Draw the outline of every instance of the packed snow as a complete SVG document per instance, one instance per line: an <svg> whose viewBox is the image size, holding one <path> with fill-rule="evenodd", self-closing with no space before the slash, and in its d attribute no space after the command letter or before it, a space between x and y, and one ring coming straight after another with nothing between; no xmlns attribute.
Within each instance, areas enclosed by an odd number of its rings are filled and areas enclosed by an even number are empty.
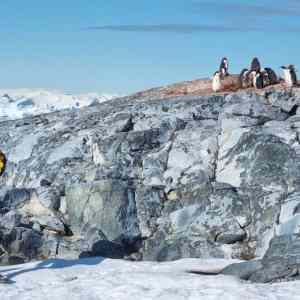
<svg viewBox="0 0 300 300"><path fill-rule="evenodd" d="M116 95L101 94L93 93L74 95L69 94L57 91L51 91L40 89L0 89L0 120L8 120L22 118L29 115L36 115L51 112L68 108L78 108L90 105L96 102L101 103L105 101L110 100L116 97Z"/></svg>
<svg viewBox="0 0 300 300"><path fill-rule="evenodd" d="M287 300L298 300L300 296L300 281L272 284L250 284L233 277L220 275L199 275L188 273L188 271L194 271L217 272L234 261L230 260L215 260L185 259L174 262L161 263L147 262L134 262L97 258L90 258L71 261L58 259L0 268L0 273L5 274L11 280L11 284L0 284L0 300L63 300L67 299L80 300L156 300L218 300L222 299L231 300Z"/></svg>

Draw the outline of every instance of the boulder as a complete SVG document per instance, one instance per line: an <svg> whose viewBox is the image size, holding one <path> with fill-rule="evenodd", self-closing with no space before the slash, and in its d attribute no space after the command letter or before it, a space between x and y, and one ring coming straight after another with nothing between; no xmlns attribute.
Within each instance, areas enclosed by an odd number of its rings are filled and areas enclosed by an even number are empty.
<svg viewBox="0 0 300 300"><path fill-rule="evenodd" d="M300 279L300 234L294 234L292 235L283 235L275 237L271 240L269 248L266 253L262 260L262 267L251 275L249 279L253 282L259 282L263 283L279 281L284 280L293 280Z"/></svg>
<svg viewBox="0 0 300 300"><path fill-rule="evenodd" d="M69 222L73 232L80 235L84 232L84 228L91 227L97 228L106 236L109 241L116 241L120 243L130 244L134 243L140 237L140 233L137 220L136 207L134 199L134 191L122 181L108 180L104 180L95 182L91 184L84 184L69 186L66 190L67 212L69 218Z"/></svg>

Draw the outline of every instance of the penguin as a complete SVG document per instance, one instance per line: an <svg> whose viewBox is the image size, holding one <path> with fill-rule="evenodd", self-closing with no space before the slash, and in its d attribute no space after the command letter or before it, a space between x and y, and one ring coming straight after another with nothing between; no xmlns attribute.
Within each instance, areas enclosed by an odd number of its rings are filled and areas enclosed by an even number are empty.
<svg viewBox="0 0 300 300"><path fill-rule="evenodd" d="M248 87L254 87L255 85L255 78L258 72L250 70L247 73L247 75Z"/></svg>
<svg viewBox="0 0 300 300"><path fill-rule="evenodd" d="M261 72L263 80L263 86L265 87L270 85L271 83L269 76L266 70L264 69L262 69Z"/></svg>
<svg viewBox="0 0 300 300"><path fill-rule="evenodd" d="M268 67L265 68L265 72L266 72L268 76L269 84L272 85L277 84L279 82L278 77L276 74L274 70Z"/></svg>
<svg viewBox="0 0 300 300"><path fill-rule="evenodd" d="M219 68L219 72L220 72L222 77L225 77L229 75L228 68L229 70L229 66L228 59L225 57L223 57L221 61L220 67Z"/></svg>
<svg viewBox="0 0 300 300"><path fill-rule="evenodd" d="M256 72L253 79L253 85L255 89L263 89L264 87L264 82L263 73L261 72Z"/></svg>
<svg viewBox="0 0 300 300"><path fill-rule="evenodd" d="M220 71L216 71L214 74L212 81L212 90L215 92L219 92L221 89L221 82L222 76Z"/></svg>
<svg viewBox="0 0 300 300"><path fill-rule="evenodd" d="M239 83L241 88L248 88L249 86L249 70L245 68L241 71L241 72L239 76Z"/></svg>
<svg viewBox="0 0 300 300"><path fill-rule="evenodd" d="M297 85L297 78L296 71L294 65L291 65L287 66L282 66L281 68L283 69L284 75L284 80L287 87L291 87Z"/></svg>
<svg viewBox="0 0 300 300"><path fill-rule="evenodd" d="M6 163L7 161L5 156L3 152L2 153L0 149L0 177L4 172L6 167Z"/></svg>
<svg viewBox="0 0 300 300"><path fill-rule="evenodd" d="M253 71L260 72L261 68L260 62L259 61L257 57L253 58L253 59L251 63L251 71Z"/></svg>

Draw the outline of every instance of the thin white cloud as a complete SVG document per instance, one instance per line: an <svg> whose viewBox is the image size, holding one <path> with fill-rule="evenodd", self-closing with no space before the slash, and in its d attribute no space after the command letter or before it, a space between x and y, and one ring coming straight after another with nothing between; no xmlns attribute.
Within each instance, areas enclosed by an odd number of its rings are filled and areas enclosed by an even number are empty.
<svg viewBox="0 0 300 300"><path fill-rule="evenodd" d="M232 27L220 25L204 25L182 24L157 24L155 25L119 25L97 26L93 26L85 28L85 30L98 31L112 31L135 32L157 32L178 33L182 33L207 32L222 32L245 31L250 31L254 29L250 28L244 28Z"/></svg>

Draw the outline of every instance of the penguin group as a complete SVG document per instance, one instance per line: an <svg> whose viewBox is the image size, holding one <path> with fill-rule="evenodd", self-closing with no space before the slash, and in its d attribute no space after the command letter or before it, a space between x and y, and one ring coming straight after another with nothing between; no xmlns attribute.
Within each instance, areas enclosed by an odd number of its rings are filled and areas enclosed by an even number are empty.
<svg viewBox="0 0 300 300"><path fill-rule="evenodd" d="M262 70L261 65L259 60L256 56L252 61L250 67L250 69L243 69L239 76L239 81L241 89L242 88L248 88L253 87L256 89L262 89L265 87L279 83L279 79L274 70L268 67L263 68Z"/></svg>
<svg viewBox="0 0 300 300"><path fill-rule="evenodd" d="M296 72L294 65L282 66L284 77L283 79L279 78L273 69L269 67L262 68L259 59L255 56L250 64L250 68L244 68L241 72L238 77L238 88L246 89L251 88L260 89L283 82L285 86L289 88L297 85L298 84ZM222 90L222 81L229 75L229 66L228 59L224 57L221 61L220 65L219 70L214 73L212 81L212 89L214 92L218 92Z"/></svg>

